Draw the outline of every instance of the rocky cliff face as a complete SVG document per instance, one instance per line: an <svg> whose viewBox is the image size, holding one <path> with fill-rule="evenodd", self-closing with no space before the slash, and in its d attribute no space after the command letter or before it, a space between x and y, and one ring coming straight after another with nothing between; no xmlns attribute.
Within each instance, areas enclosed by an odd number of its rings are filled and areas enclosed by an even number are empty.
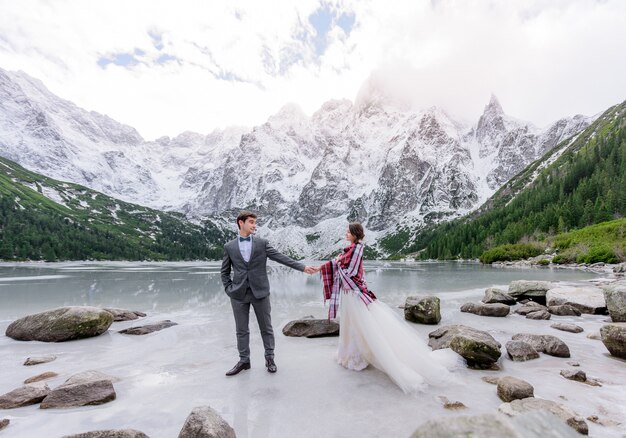
<svg viewBox="0 0 626 438"><path fill-rule="evenodd" d="M366 83L354 104L347 100L328 101L309 118L296 105L287 105L264 124L250 129L235 127L205 135L188 132L171 139L166 137L148 143L134 130L100 114L83 110L49 92L42 83L23 74L0 70L0 154L42 174L88 186L123 200L157 208L181 211L193 218L212 216L232 217L236 210L246 207L260 212L262 232L274 239L278 246L308 255L318 255L339 246L346 220L363 221L371 237L380 237L400 223L420 224L430 219L464 214L475 208L516 173L564 139L585 128L593 120L582 116L561 119L543 130L507 116L494 96L475 126L464 126L436 107L418 111L399 99L390 98L373 83Z"/></svg>

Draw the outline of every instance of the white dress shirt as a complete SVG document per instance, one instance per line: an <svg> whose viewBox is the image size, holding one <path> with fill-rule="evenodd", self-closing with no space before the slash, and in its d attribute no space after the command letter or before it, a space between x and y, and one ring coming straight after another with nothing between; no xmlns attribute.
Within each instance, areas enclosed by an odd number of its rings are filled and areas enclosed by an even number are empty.
<svg viewBox="0 0 626 438"><path fill-rule="evenodd" d="M238 241L239 247L242 257L243 258L245 262L249 262L251 256L252 242L252 236L248 236L250 237L250 241L243 241L239 240L239 237L244 237L242 236L238 236Z"/></svg>

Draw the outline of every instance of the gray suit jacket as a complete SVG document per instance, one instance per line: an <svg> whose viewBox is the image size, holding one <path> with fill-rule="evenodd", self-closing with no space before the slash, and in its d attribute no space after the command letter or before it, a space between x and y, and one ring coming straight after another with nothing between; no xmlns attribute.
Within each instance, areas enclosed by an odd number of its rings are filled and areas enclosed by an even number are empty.
<svg viewBox="0 0 626 438"><path fill-rule="evenodd" d="M264 239L257 237L252 238L251 256L249 262L245 262L239 250L238 237L224 245L224 255L221 270L221 277L227 295L232 298L242 300L248 287L250 288L254 296L260 299L269 295L270 289L266 266L268 258L289 267L303 272L306 266L282 254L275 249ZM231 279L231 267L234 272Z"/></svg>

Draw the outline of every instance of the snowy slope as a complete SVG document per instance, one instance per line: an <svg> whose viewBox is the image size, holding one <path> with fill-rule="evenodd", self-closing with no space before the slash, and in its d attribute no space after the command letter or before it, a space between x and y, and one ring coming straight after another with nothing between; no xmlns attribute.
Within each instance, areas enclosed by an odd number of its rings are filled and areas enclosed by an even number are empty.
<svg viewBox="0 0 626 438"><path fill-rule="evenodd" d="M593 119L581 116L562 119L543 129L506 115L494 95L476 124L468 127L437 108L418 108L387 92L373 77L364 84L354 103L344 99L328 101L310 117L293 104L287 104L264 124L252 128L234 127L204 135L188 131L172 139L167 137L145 142L134 129L94 112L88 112L50 93L41 82L20 72L0 71L0 154L46 176L82 184L123 200L159 209L180 211L196 221L208 216L230 218L241 208L251 208L261 215L261 231L281 247L306 256L325 255L343 244L340 240L347 220L360 220L366 225L369 240L383 236L401 223L417 226L426 222L464 214L476 208L510 178L554 146L588 126Z"/></svg>

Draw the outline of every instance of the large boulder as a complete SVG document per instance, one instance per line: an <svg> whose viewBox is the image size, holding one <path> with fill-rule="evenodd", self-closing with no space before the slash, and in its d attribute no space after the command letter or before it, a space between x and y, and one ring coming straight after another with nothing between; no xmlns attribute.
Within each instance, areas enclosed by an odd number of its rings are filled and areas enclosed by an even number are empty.
<svg viewBox="0 0 626 438"><path fill-rule="evenodd" d="M113 429L109 430L103 430L91 431L77 434L69 435L64 436L63 438L149 438L145 433L132 429Z"/></svg>
<svg viewBox="0 0 626 438"><path fill-rule="evenodd" d="M554 283L546 281L533 281L519 280L510 282L507 294L519 301L528 298L544 303L545 301L546 292L550 289L555 287Z"/></svg>
<svg viewBox="0 0 626 438"><path fill-rule="evenodd" d="M236 438L234 429L214 410L207 406L194 408L186 420L180 433L178 438Z"/></svg>
<svg viewBox="0 0 626 438"><path fill-rule="evenodd" d="M511 341L508 341L505 346L508 355L511 360L516 361L525 361L534 359L539 358L539 353L529 344L522 341L515 340Z"/></svg>
<svg viewBox="0 0 626 438"><path fill-rule="evenodd" d="M492 367L501 355L500 344L489 333L461 325L452 325L443 327L429 334L429 345L435 350L445 348L450 348L465 359L469 368L485 369Z"/></svg>
<svg viewBox="0 0 626 438"><path fill-rule="evenodd" d="M439 298L434 296L422 297L409 296L406 300L404 308L404 313L405 319L411 322L425 324L437 324L441 321L440 300Z"/></svg>
<svg viewBox="0 0 626 438"><path fill-rule="evenodd" d="M485 292L482 302L486 304L490 304L499 303L508 305L512 305L516 304L516 300L504 291L500 289L496 288L487 288Z"/></svg>
<svg viewBox="0 0 626 438"><path fill-rule="evenodd" d="M292 321L285 325L282 331L284 335L292 337L305 337L309 338L339 336L340 325L335 320L321 319L303 319Z"/></svg>
<svg viewBox="0 0 626 438"><path fill-rule="evenodd" d="M427 421L421 425L410 437L414 438L466 438L470 437L491 438L525 438L534 437L557 438L575 438L579 436L576 432L566 425L560 418L549 412L534 411L519 415L515 417L509 417L500 413L492 413L475 416L459 416L453 417L447 416Z"/></svg>
<svg viewBox="0 0 626 438"><path fill-rule="evenodd" d="M124 309L114 308L104 308L104 310L112 314L115 322L132 320L136 320L140 317L145 317L146 315L145 313L138 311Z"/></svg>
<svg viewBox="0 0 626 438"><path fill-rule="evenodd" d="M29 341L33 340L47 342L60 342L97 336L105 332L113 322L113 316L108 312L99 308L87 306L73 306L69 307L63 307L23 317L11 323L6 330L6 335L16 340Z"/></svg>
<svg viewBox="0 0 626 438"><path fill-rule="evenodd" d="M626 282L620 281L622 282L615 283L604 288L604 296L607 308L613 322L626 322Z"/></svg>
<svg viewBox="0 0 626 438"><path fill-rule="evenodd" d="M513 340L517 340L525 342L531 345L536 351L545 353L546 354L558 357L570 357L570 351L567 345L561 340L555 336L547 335L523 334L517 334L512 337Z"/></svg>
<svg viewBox="0 0 626 438"><path fill-rule="evenodd" d="M39 403L50 393L50 389L47 385L35 384L28 384L21 387L0 396L0 409L9 409L21 407Z"/></svg>
<svg viewBox="0 0 626 438"><path fill-rule="evenodd" d="M169 320L166 320L158 322L141 326L137 326L124 329L118 332L122 334L135 335L144 335L165 329L171 327L178 325L178 324Z"/></svg>
<svg viewBox="0 0 626 438"><path fill-rule="evenodd" d="M504 317L508 315L510 311L510 307L507 305L499 303L490 304L476 303L470 303L472 302L463 304L460 308L461 312L473 313L481 316Z"/></svg>
<svg viewBox="0 0 626 438"><path fill-rule="evenodd" d="M72 376L64 383L50 392L41 404L41 409L58 408L67 408L91 405L100 405L112 401L117 397L113 385L114 378L95 371L86 371Z"/></svg>
<svg viewBox="0 0 626 438"><path fill-rule="evenodd" d="M590 314L606 314L607 312L603 289L593 286L585 286L581 287L567 286L563 286L549 289L546 294L547 306L568 305L577 308L580 312Z"/></svg>
<svg viewBox="0 0 626 438"><path fill-rule="evenodd" d="M510 402L514 400L527 398L528 397L534 397L534 389L532 385L525 381L511 376L504 376L498 380L497 387L497 393L499 398L505 402Z"/></svg>
<svg viewBox="0 0 626 438"><path fill-rule="evenodd" d="M576 413L566 406L551 401L530 397L525 399L515 400L508 403L504 403L498 407L499 412L512 417L522 414L535 411L549 412L557 416L568 425L579 433L586 435L588 434L588 426L582 417L578 416ZM541 434L540 436L545 436L545 434Z"/></svg>
<svg viewBox="0 0 626 438"><path fill-rule="evenodd" d="M626 323L613 323L602 326L600 330L601 340L609 351L611 355L624 359L626 359Z"/></svg>

